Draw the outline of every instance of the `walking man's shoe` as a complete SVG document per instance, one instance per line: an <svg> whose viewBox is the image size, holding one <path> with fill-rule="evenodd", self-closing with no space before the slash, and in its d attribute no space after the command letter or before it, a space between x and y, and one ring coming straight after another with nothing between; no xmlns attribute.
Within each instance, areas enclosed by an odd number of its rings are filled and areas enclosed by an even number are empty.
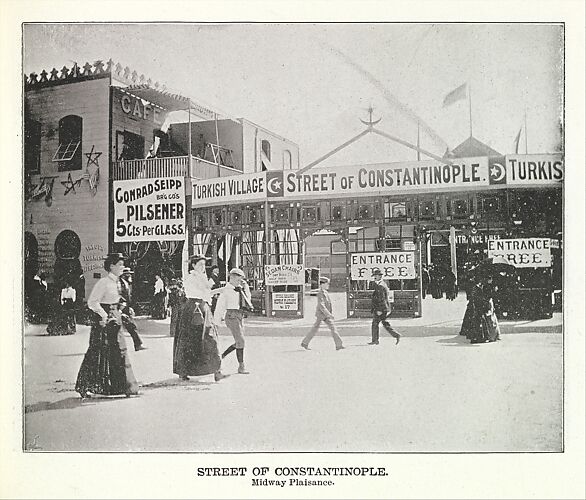
<svg viewBox="0 0 586 500"><path fill-rule="evenodd" d="M341 350L346 348L343 346L339 346L335 348L337 349L335 350Z"/></svg>
<svg viewBox="0 0 586 500"><path fill-rule="evenodd" d="M367 344L369 345L379 345L379 342L378 341L374 342L376 341L372 341Z"/></svg>
<svg viewBox="0 0 586 500"><path fill-rule="evenodd" d="M249 374L250 372L246 370L244 364L242 363L240 363L238 369L238 374Z"/></svg>
<svg viewBox="0 0 586 500"><path fill-rule="evenodd" d="M214 380L217 382L228 377L230 375L226 375L218 371L214 375Z"/></svg>
<svg viewBox="0 0 586 500"><path fill-rule="evenodd" d="M136 347L135 350L136 351L144 350L148 349L148 348L142 345L140 345Z"/></svg>
<svg viewBox="0 0 586 500"><path fill-rule="evenodd" d="M397 336L395 337L396 341L396 345L398 344L401 338L401 335L397 333Z"/></svg>
<svg viewBox="0 0 586 500"><path fill-rule="evenodd" d="M309 350L310 350L309 346L303 343L301 343L301 345L304 349Z"/></svg>

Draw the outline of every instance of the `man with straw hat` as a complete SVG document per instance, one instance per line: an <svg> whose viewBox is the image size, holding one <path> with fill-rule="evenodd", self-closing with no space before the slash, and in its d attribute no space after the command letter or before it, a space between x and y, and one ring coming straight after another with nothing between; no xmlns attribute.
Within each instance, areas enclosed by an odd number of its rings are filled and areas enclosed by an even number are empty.
<svg viewBox="0 0 586 500"><path fill-rule="evenodd" d="M238 268L233 268L229 273L229 281L222 290L218 298L214 315L214 322L218 327L225 316L225 323L233 336L235 342L222 353L222 359L235 350L238 362L238 374L248 374L244 362L244 349L245 345L244 332L244 319L246 312L253 310L248 289L246 285L244 272Z"/></svg>

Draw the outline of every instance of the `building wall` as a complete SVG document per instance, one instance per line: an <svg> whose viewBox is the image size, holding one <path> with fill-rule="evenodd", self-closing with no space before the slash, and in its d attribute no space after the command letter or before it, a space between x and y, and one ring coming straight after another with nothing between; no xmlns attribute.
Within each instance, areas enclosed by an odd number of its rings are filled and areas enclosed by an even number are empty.
<svg viewBox="0 0 586 500"><path fill-rule="evenodd" d="M143 159L147 154L154 141L154 131L160 129L163 124L168 113L163 109L130 95L119 88L112 87L112 126L111 157L114 162L117 158L117 133L127 131L143 137L145 142Z"/></svg>
<svg viewBox="0 0 586 500"><path fill-rule="evenodd" d="M244 173L250 173L262 171L261 156L261 144L263 140L269 141L271 152L271 170L280 170L284 169L284 157L285 151L291 152L291 169L299 169L299 149L296 144L253 123L243 119L243 151Z"/></svg>
<svg viewBox="0 0 586 500"><path fill-rule="evenodd" d="M242 126L238 123L231 120L218 120L218 137L216 137L216 125L215 121L192 122L192 149L193 155L213 161L213 157L210 151L205 151L205 147L206 143L216 144L218 138L220 146L230 149L232 152L233 165L235 169L243 171L243 163ZM173 140L186 151L188 150L188 129L189 125L185 123L173 124L171 127Z"/></svg>
<svg viewBox="0 0 586 500"><path fill-rule="evenodd" d="M98 278L104 274L102 257L108 250L108 152L109 78L70 83L29 90L25 93L26 108L31 118L41 123L41 157L40 175L33 175L29 180L33 187L42 183L52 184L51 196L41 196L25 202L25 218L24 229L36 237L39 247L39 271L47 273L48 281L52 282L56 258L54 248L56 236L65 229L73 230L81 239L81 253L79 257L85 279L86 296ZM51 161L59 145L59 120L68 115L78 115L83 119L82 132L82 170L58 172L58 164ZM92 149L99 168L99 181L94 195L90 189L89 181L83 177L87 170L88 159L85 155L90 153ZM71 190L71 182L76 184Z"/></svg>

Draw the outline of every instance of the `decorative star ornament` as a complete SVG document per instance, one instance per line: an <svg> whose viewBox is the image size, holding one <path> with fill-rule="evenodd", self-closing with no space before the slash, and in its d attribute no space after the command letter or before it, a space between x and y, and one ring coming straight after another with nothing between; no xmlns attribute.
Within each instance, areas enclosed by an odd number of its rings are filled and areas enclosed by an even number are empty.
<svg viewBox="0 0 586 500"><path fill-rule="evenodd" d="M81 183L81 178L74 181L73 180L71 176L71 172L68 175L68 180L66 181L61 181L61 183L66 189L64 195L65 197L72 190L74 194L76 193L75 188L76 184L78 187Z"/></svg>
<svg viewBox="0 0 586 500"><path fill-rule="evenodd" d="M93 144L91 150L89 153L84 153L84 155L88 158L86 168L87 168L92 164L99 168L98 160L102 153L103 152L94 152L94 150L95 146Z"/></svg>

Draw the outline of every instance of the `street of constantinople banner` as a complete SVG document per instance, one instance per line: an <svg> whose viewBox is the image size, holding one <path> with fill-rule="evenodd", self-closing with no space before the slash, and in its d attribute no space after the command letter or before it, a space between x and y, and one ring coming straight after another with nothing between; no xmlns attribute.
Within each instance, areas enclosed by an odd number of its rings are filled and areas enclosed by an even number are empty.
<svg viewBox="0 0 586 500"><path fill-rule="evenodd" d="M174 177L162 179L144 179L115 181L113 190L114 206L114 242L122 242L185 240L186 222L184 177Z"/></svg>

